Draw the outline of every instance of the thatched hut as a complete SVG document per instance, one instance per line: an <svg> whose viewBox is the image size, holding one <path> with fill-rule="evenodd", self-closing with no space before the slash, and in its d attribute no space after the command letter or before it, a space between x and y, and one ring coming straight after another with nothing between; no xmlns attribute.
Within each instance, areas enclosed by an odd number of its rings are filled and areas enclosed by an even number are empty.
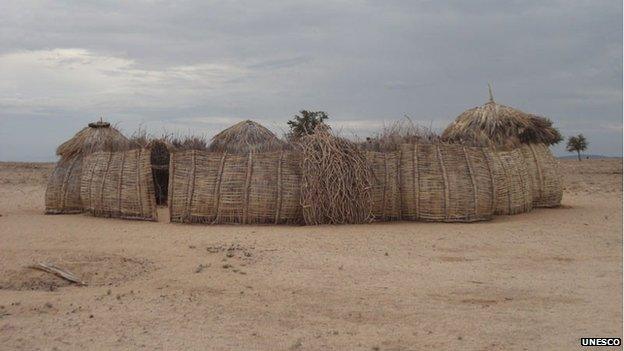
<svg viewBox="0 0 624 351"><path fill-rule="evenodd" d="M523 149L522 155L526 165L520 166L528 169L530 184L533 195L533 205L537 207L553 207L559 205L562 197L562 178L559 172L557 163L548 146L558 143L562 140L562 136L549 119L524 112L495 102L490 88L490 100L484 105L470 109L464 112L443 131L442 140L450 142L473 146L484 146L501 151L510 151L514 149ZM519 180L510 179L515 183Z"/></svg>
<svg viewBox="0 0 624 351"><path fill-rule="evenodd" d="M250 120L244 120L222 131L213 137L208 150L212 152L225 152L233 154L246 154L250 152L277 151L284 148L285 143L281 140L272 132L268 129L260 124Z"/></svg>
<svg viewBox="0 0 624 351"><path fill-rule="evenodd" d="M562 140L562 136L549 119L531 114L503 105L496 103L490 89L490 99L486 104L468 110L459 115L444 131L442 135L442 140L473 146L482 146L509 150L528 143L542 143L548 145L556 144Z"/></svg>
<svg viewBox="0 0 624 351"><path fill-rule="evenodd" d="M45 196L46 214L56 214L79 213L83 211L80 196L80 188L83 157L98 151L117 151L129 149L131 144L129 140L107 122L100 121L91 123L57 148L56 153L60 158L48 182Z"/></svg>

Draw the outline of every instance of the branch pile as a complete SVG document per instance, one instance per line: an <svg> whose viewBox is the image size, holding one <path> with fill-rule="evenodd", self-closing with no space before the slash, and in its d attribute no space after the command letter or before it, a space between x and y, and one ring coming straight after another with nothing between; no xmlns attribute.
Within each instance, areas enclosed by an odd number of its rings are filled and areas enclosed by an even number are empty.
<svg viewBox="0 0 624 351"><path fill-rule="evenodd" d="M366 223L372 221L372 205L371 186L372 172L363 151L359 150L356 144L348 140L333 135L324 124L316 128L315 133L301 138L298 143L302 157L302 186L301 199L305 223L309 225Z"/></svg>

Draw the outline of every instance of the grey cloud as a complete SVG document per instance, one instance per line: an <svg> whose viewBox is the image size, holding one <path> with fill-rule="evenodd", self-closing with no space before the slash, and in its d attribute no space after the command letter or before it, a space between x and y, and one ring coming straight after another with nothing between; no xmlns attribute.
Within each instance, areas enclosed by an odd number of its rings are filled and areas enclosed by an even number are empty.
<svg viewBox="0 0 624 351"><path fill-rule="evenodd" d="M149 128L192 128L194 122L207 135L215 132L231 119L256 118L278 129L301 108L327 110L335 124L362 134L405 114L440 129L464 110L487 101L487 82L493 83L497 101L552 118L565 135L584 131L592 142L592 153L621 154L622 78L622 3L618 1L472 1L309 1L287 2L228 1L218 2L186 1L173 3L154 1L118 2L81 1L51 2L1 2L0 7L0 55L71 49L85 50L89 55L64 58L53 63L82 72L73 79L70 72L36 77L43 62L33 61L29 67L12 73L0 68L0 128L23 131L25 125L62 123L73 124L65 129L54 129L37 140L43 147L32 147L20 137L10 142L25 145L19 149L0 140L0 159L52 158L53 147L97 114L123 122L128 130L142 124Z"/></svg>

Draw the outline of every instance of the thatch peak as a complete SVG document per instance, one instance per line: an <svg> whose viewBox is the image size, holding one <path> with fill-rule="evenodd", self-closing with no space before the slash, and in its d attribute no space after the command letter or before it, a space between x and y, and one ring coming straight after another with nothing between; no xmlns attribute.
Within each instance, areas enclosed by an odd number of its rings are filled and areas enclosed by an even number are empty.
<svg viewBox="0 0 624 351"><path fill-rule="evenodd" d="M220 132L211 139L209 150L215 152L225 152L239 154L245 154L251 151L272 151L282 149L286 144L275 135L275 134L265 127L258 123L250 120L244 120Z"/></svg>
<svg viewBox="0 0 624 351"><path fill-rule="evenodd" d="M88 126L92 128L108 128L110 127L110 123L109 122L105 122L101 120L100 121L94 122L89 123Z"/></svg>
<svg viewBox="0 0 624 351"><path fill-rule="evenodd" d="M57 155L63 158L69 158L78 155L87 155L99 151L116 151L127 150L130 148L131 142L109 123L101 121L91 123L73 136L73 137L59 146L56 151Z"/></svg>
<svg viewBox="0 0 624 351"><path fill-rule="evenodd" d="M524 112L520 110L496 103L489 86L490 101L480 106L467 110L461 114L444 131L441 138L445 141L463 143L478 146L486 146L500 148L513 148L525 143L542 143L549 145L559 143L562 139L558 130L552 126L552 121L546 118Z"/></svg>

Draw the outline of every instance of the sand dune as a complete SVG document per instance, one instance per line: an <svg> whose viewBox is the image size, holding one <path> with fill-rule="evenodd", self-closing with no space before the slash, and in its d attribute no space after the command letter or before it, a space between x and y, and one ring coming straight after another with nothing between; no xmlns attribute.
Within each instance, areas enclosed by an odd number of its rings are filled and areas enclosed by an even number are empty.
<svg viewBox="0 0 624 351"><path fill-rule="evenodd" d="M622 337L622 164L621 160L562 160L566 188L562 207L471 224L452 224L404 222L362 225L305 227L285 226L203 226L166 223L167 210L163 207L156 223L94 218L82 215L43 216L43 198L46 176L52 171L52 164L0 163L0 349L49 350L115 349L310 350L415 350L419 349L528 350L566 350L579 348L579 338L591 336ZM90 284L85 287L75 286L50 274L26 268L30 263L51 261L74 272Z"/></svg>

